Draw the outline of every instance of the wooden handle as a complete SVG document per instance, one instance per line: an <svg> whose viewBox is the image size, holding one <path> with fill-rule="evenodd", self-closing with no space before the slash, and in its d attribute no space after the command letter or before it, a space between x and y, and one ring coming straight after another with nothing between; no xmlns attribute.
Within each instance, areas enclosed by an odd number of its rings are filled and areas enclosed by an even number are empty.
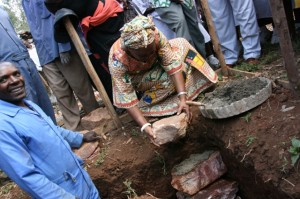
<svg viewBox="0 0 300 199"><path fill-rule="evenodd" d="M197 106L206 106L204 104L200 102L190 101L186 101L187 106L188 105Z"/></svg>
<svg viewBox="0 0 300 199"><path fill-rule="evenodd" d="M222 52L217 34L215 30L214 24L212 18L212 17L207 0L200 0L203 10L203 13L206 19L207 24L210 36L211 36L211 40L213 44L214 50L219 60L221 67L222 75L224 76L228 76L228 69L225 61L224 56Z"/></svg>

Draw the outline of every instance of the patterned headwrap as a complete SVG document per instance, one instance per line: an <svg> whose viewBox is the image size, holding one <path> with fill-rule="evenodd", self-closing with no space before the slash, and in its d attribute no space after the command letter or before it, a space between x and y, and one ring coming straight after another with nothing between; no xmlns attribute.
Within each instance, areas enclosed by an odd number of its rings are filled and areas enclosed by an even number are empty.
<svg viewBox="0 0 300 199"><path fill-rule="evenodd" d="M136 49L145 48L154 41L155 35L155 26L153 22L151 17L139 16L137 16L129 22L124 25L120 31L121 31L121 44L125 47L133 49Z"/></svg>

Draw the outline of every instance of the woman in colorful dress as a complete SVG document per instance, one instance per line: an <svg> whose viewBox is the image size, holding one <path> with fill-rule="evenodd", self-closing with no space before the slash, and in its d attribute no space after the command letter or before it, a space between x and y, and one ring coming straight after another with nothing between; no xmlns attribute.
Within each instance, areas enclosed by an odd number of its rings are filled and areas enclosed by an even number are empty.
<svg viewBox="0 0 300 199"><path fill-rule="evenodd" d="M191 114L186 101L195 99L200 93L217 81L217 75L210 67L196 50L184 38L179 38L168 41L164 35L155 27L151 17L138 16L131 21L123 26L121 30L121 38L114 43L110 51L109 60L109 67L112 78L114 106L121 108L125 108L129 114L141 127L141 131L147 133L148 137L152 140L156 137L152 130L150 122L149 124L145 117L154 116L163 116L177 114L185 112L190 122Z"/></svg>

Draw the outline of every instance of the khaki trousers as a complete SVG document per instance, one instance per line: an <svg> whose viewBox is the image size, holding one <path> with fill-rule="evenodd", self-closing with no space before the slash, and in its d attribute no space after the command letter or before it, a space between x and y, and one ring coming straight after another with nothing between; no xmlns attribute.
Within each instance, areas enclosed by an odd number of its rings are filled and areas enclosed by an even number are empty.
<svg viewBox="0 0 300 199"><path fill-rule="evenodd" d="M82 104L84 111L88 113L99 107L94 95L90 80L83 64L77 52L71 52L71 59L70 63L63 65L58 57L54 61L44 65L43 67L43 71L47 79L49 85L57 99L58 105L62 113L64 121L65 127L70 130L76 130L80 123L80 111L74 94L76 95Z"/></svg>

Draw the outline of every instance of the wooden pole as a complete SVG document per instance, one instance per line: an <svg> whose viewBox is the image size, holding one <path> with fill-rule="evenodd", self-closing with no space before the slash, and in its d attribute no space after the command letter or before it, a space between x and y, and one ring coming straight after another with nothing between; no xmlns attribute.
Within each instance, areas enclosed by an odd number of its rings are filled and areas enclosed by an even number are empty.
<svg viewBox="0 0 300 199"><path fill-rule="evenodd" d="M224 76L228 76L228 68L225 61L224 56L221 50L220 44L216 33L210 10L208 5L207 0L200 0L206 20L210 36L217 56L220 62L222 74Z"/></svg>
<svg viewBox="0 0 300 199"><path fill-rule="evenodd" d="M289 81L293 90L298 92L299 94L300 88L300 78L299 71L297 67L294 51L292 45L288 27L285 15L285 12L282 0L269 0L271 7L272 14L275 27L279 37L279 41L284 62L284 65L287 71Z"/></svg>
<svg viewBox="0 0 300 199"><path fill-rule="evenodd" d="M292 1L290 0L285 0L283 1L282 1L285 12L285 16L287 21L287 25L289 30L290 36L292 38L294 38L296 34L294 18L293 12Z"/></svg>
<svg viewBox="0 0 300 199"><path fill-rule="evenodd" d="M82 43L75 29L68 16L67 16L63 18L63 20L64 24L67 31L83 63L87 71L95 85L102 99L112 118L117 128L121 128L122 124L115 111L104 88L102 83L95 71L95 70L90 60Z"/></svg>

